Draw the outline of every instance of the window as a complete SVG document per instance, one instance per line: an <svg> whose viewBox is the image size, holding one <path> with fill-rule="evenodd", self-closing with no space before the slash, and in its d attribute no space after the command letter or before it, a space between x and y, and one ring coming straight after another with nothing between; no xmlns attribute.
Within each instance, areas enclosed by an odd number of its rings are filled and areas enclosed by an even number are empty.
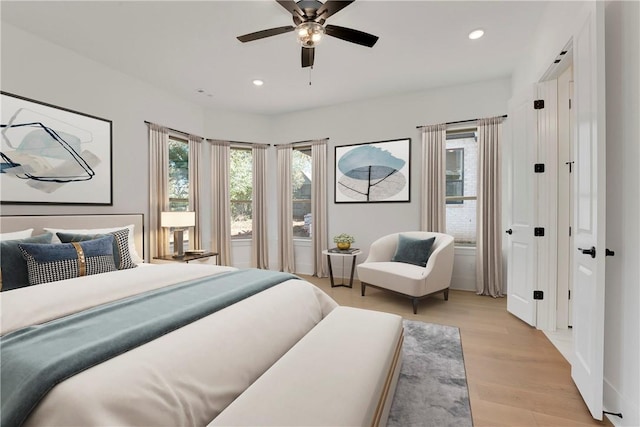
<svg viewBox="0 0 640 427"><path fill-rule="evenodd" d="M446 148L446 223L447 233L454 236L456 245L475 246L476 242L477 171L478 149L476 128L460 130L447 131Z"/></svg>
<svg viewBox="0 0 640 427"><path fill-rule="evenodd" d="M292 159L292 183L293 213L293 234L294 238L312 238L312 233L311 226L312 222L311 203L311 182L312 176L311 147L293 148Z"/></svg>
<svg viewBox="0 0 640 427"><path fill-rule="evenodd" d="M463 199L452 199L455 197L462 197L464 193L464 149L460 147L461 148L446 148L446 196L453 198L446 201L447 204L463 204Z"/></svg>
<svg viewBox="0 0 640 427"><path fill-rule="evenodd" d="M189 146L187 141L170 136L168 145L169 153L168 183L169 203L169 211L189 211ZM169 235L169 250L173 253L173 228L171 228ZM189 229L184 230L185 247L189 248Z"/></svg>
<svg viewBox="0 0 640 427"><path fill-rule="evenodd" d="M189 147L187 141L171 138L169 138L169 202L171 211L187 211L189 208Z"/></svg>
<svg viewBox="0 0 640 427"><path fill-rule="evenodd" d="M252 236L252 205L253 163L252 153L251 149L231 147L230 154L230 194L231 216L231 238L235 240L240 239L250 239Z"/></svg>

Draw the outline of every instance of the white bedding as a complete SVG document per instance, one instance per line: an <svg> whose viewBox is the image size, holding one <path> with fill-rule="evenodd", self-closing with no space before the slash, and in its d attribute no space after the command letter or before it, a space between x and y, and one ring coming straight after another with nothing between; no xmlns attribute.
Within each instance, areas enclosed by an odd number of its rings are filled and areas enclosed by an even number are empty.
<svg viewBox="0 0 640 427"><path fill-rule="evenodd" d="M283 283L74 376L55 387L38 405L25 424L29 426L50 425L79 426L102 425L128 425L163 426L206 425L334 308L338 305L318 288L303 280L289 280ZM167 264L144 268L138 268L73 279L14 290L0 295L0 306L2 310L2 334L26 326L43 322L104 303L170 284L230 269L211 265Z"/></svg>

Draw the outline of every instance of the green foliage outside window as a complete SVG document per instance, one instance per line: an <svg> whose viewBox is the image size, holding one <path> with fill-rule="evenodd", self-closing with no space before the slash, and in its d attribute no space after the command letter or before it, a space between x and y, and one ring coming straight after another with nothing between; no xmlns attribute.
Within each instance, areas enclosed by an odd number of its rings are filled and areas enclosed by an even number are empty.
<svg viewBox="0 0 640 427"><path fill-rule="evenodd" d="M187 143L179 140L169 139L169 192L170 210L175 211L187 211L189 208L189 148Z"/></svg>

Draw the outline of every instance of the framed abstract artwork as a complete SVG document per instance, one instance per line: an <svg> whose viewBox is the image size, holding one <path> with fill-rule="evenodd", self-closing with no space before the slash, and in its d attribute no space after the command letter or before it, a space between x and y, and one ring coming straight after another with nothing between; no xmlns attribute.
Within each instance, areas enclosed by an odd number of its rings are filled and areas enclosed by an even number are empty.
<svg viewBox="0 0 640 427"><path fill-rule="evenodd" d="M7 93L1 92L1 115L0 132L1 136L0 157L0 204L61 204L84 205L112 205L112 121L104 119Z"/></svg>
<svg viewBox="0 0 640 427"><path fill-rule="evenodd" d="M410 170L411 138L365 143L335 147L335 173L334 177L335 187L335 203L373 203L396 202L410 202Z"/></svg>

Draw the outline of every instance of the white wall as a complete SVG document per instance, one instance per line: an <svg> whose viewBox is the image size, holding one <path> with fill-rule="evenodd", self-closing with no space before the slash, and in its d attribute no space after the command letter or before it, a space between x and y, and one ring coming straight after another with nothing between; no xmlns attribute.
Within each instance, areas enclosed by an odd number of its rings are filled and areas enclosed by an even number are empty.
<svg viewBox="0 0 640 427"><path fill-rule="evenodd" d="M510 79L506 78L452 87L445 87L427 91L344 104L272 117L274 142L282 143L330 137L328 154L329 176L328 230L330 240L334 235L344 232L354 235L356 239L354 246L361 248L364 253L357 258L359 263L366 258L370 244L377 238L390 233L419 229L421 192L420 176L421 140L417 126L444 122L479 118L505 114L507 109L507 101L510 97ZM403 138L411 137L411 203L334 204L334 146ZM467 284L453 282L451 287L475 289ZM310 256L298 247L295 255ZM460 274L465 277L472 271L475 277L475 262L472 270ZM343 275L339 268L333 273L339 276Z"/></svg>
<svg viewBox="0 0 640 427"><path fill-rule="evenodd" d="M638 220L640 176L638 169L640 162L639 146L640 134L638 119L640 115L639 100L640 50L639 46L640 2L607 2L605 14L607 117L607 246L616 252L616 256L608 259L606 268L604 400L605 411L623 412L624 418L608 417L618 426L640 426L640 331L640 318L638 312L640 293L638 284L640 252L637 243L640 239L640 225ZM576 25L583 20L586 2L551 2L541 21L534 44L529 47L530 54L517 68L513 76L513 93L521 92L540 79L558 54L569 42Z"/></svg>

